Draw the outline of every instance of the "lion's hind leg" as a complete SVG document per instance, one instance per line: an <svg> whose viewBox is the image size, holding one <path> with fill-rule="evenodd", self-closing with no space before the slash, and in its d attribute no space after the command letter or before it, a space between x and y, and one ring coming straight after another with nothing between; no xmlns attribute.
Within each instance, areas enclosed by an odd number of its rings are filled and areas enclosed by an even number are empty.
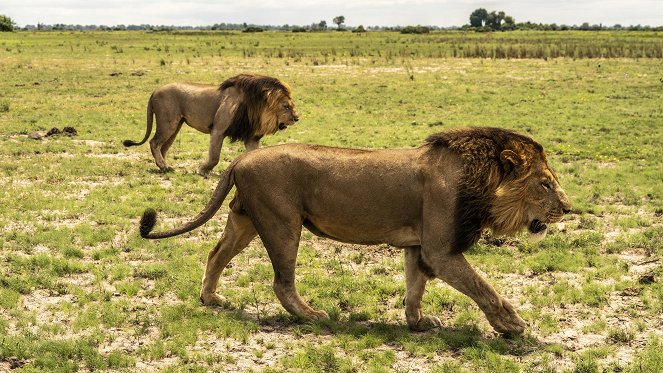
<svg viewBox="0 0 663 373"><path fill-rule="evenodd" d="M316 320L329 318L328 314L324 311L312 309L300 296L295 287L295 273L296 261L301 230L301 222L282 222L277 226L271 226L266 229L258 228L260 236L266 248L274 270L274 279L273 288L277 297L282 305L289 313L308 320Z"/></svg>
<svg viewBox="0 0 663 373"><path fill-rule="evenodd" d="M182 127L184 120L181 120L178 125L177 127L168 140L166 140L163 144L161 148L161 153L164 159L165 159L166 156L168 151L171 147L174 141Z"/></svg>
<svg viewBox="0 0 663 373"><path fill-rule="evenodd" d="M158 113L156 117L157 121L156 131L154 136L150 141L150 148L157 165L163 172L172 171L172 168L166 163L165 159L166 153L172 144L183 122L183 118L173 119L169 122L163 119L160 120L160 116Z"/></svg>
<svg viewBox="0 0 663 373"><path fill-rule="evenodd" d="M255 227L248 216L235 212L231 211L228 217L226 226L222 236L218 243L209 253L204 276L202 282L202 286L200 296L202 303L206 305L222 305L223 302L220 296L216 294L216 290L220 276L223 270L232 259L246 247L257 234Z"/></svg>

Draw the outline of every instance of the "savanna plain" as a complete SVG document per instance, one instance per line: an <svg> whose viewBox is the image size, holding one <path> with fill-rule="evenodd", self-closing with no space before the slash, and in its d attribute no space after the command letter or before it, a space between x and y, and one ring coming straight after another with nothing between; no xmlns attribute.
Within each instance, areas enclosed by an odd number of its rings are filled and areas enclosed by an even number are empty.
<svg viewBox="0 0 663 373"><path fill-rule="evenodd" d="M288 371L337 372L661 372L663 363L663 34L652 32L520 32L489 34L435 32L425 35L403 35L393 32L251 33L217 32L0 32L0 371L50 372L133 371L200 372ZM216 84L245 71L273 76L290 83L301 120L286 130L263 139L263 147L285 143L307 143L371 149L416 147L431 133L464 126L498 126L529 134L543 145L575 209L538 244L525 239L486 236L466 254L469 261L516 308L529 325L522 336L507 338L494 332L475 303L439 280L430 282L423 300L425 313L439 316L444 327L420 334L407 330L402 302L404 294L403 251L387 246L355 246L322 239L303 231L297 269L297 286L303 297L332 317L329 321L308 322L294 318L281 307L272 290L272 269L262 243L256 238L221 276L219 291L228 303L221 308L202 307L197 296L207 254L221 236L228 210L226 203L211 222L187 235L151 242L138 236L138 218L148 206L160 211L162 230L195 217L207 201L223 168L244 150L242 144L225 142L221 162L208 179L195 173L206 154L209 137L184 126L168 154L175 172L159 173L147 145L126 149L121 140L142 138L145 130L145 107L151 92L162 84L179 81ZM72 126L68 133L47 132Z"/></svg>

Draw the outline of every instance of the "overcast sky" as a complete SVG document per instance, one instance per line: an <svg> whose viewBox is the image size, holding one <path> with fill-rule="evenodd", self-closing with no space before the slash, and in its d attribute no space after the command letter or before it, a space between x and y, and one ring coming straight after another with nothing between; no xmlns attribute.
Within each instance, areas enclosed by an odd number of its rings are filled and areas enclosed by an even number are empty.
<svg viewBox="0 0 663 373"><path fill-rule="evenodd" d="M469 13L478 8L501 11L514 17L517 22L551 23L577 25L584 23L609 25L620 24L624 26L637 25L663 26L663 0L466 0L462 1L440 0L223 0L194 0L186 1L162 0L0 0L0 13L10 17L20 26L40 23L49 24L115 25L122 24L181 25L201 26L219 23L243 23L263 25L307 25L325 20L329 26L333 26L332 20L335 16L344 15L347 26L391 26L406 25L459 26L469 23Z"/></svg>

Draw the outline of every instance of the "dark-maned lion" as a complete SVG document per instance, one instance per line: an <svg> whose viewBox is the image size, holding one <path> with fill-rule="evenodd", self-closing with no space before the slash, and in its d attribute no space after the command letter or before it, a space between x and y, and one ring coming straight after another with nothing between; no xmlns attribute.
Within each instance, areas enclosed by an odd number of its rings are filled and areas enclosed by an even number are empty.
<svg viewBox="0 0 663 373"><path fill-rule="evenodd" d="M234 184L237 191L232 201L226 227L219 242L209 254L200 297L205 305L219 303L222 299L215 293L222 269L258 234L270 257L275 274L273 288L283 307L291 313L309 319L327 318L325 311L312 309L298 294L294 285L297 252L302 225L318 236L355 244L372 244L385 243L405 249L406 286L405 309L407 324L412 330L425 330L441 324L437 317L422 315L421 302L427 280L437 276L475 301L498 332L521 333L526 325L512 306L475 272L464 258L463 252L478 240L481 232L487 229L498 235L513 235L523 229L540 238L546 233L546 224L559 221L572 208L554 173L549 167L542 146L530 138L508 130L493 128L471 128L433 134L420 148L405 150L358 150L307 145L287 145L265 148L241 155L226 169L208 204L196 218L180 227L165 232L151 233L156 221L156 211L147 209L141 220L140 234L146 238L162 238L182 234L202 225L214 215Z"/></svg>
<svg viewBox="0 0 663 373"><path fill-rule="evenodd" d="M210 135L210 142L208 160L200 166L198 172L205 176L218 162L224 137L230 137L231 141L243 140L247 151L259 148L259 140L265 135L272 134L299 120L289 86L275 78L258 75L241 74L226 80L220 85L210 85L179 83L167 84L155 90L148 101L147 110L147 128L144 138L138 143L127 139L122 143L126 146L142 145L149 137L152 129L153 115L156 116L156 132L150 143L151 151L159 168L163 171L171 170L164 159L183 123Z"/></svg>

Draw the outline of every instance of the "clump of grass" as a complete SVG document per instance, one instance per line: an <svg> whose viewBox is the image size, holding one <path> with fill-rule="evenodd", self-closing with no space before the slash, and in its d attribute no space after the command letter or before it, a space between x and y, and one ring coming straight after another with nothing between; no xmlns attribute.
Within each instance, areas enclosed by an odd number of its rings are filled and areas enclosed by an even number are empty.
<svg viewBox="0 0 663 373"><path fill-rule="evenodd" d="M663 344L656 335L652 335L646 347L640 352L637 355L631 364L626 369L627 372L659 372L663 371L663 354L660 353L663 348Z"/></svg>
<svg viewBox="0 0 663 373"><path fill-rule="evenodd" d="M607 339L611 342L616 344L625 343L629 343L634 339L635 335L634 331L617 327L618 328L613 328L608 330L608 335Z"/></svg>

